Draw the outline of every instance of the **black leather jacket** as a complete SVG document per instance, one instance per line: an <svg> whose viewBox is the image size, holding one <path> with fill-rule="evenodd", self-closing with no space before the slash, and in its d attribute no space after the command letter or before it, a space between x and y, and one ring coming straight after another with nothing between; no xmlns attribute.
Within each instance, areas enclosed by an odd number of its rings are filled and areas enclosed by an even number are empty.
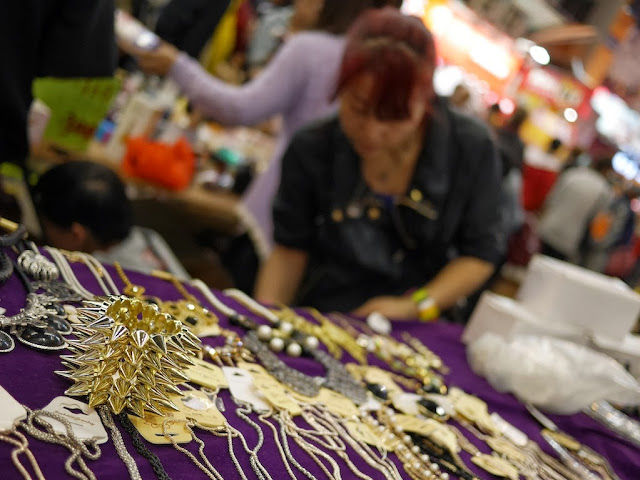
<svg viewBox="0 0 640 480"><path fill-rule="evenodd" d="M342 130L336 116L319 122L297 132L284 156L281 183L273 206L275 243L309 252L310 261L297 303L325 310L347 311L378 295L397 295L425 284L456 256L471 256L496 264L503 255L504 241L500 218L501 168L496 150L486 127L479 122L448 109L444 102L439 100L425 133L426 137L407 195L401 198L385 198L370 191L363 180L359 159Z"/></svg>

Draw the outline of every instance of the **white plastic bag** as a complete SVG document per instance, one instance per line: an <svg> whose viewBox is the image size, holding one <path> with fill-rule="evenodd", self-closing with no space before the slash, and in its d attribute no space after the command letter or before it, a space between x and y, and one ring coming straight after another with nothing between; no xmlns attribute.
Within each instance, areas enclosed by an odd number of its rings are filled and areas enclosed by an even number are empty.
<svg viewBox="0 0 640 480"><path fill-rule="evenodd" d="M565 414L577 413L594 402L603 399L625 405L640 405L640 383L612 358L583 346L566 341L548 337L532 336L516 336L508 341L492 333L486 333L468 346L467 352L469 363L476 373L483 376L499 391L508 391L513 393L524 402L529 402L542 409L556 413Z"/></svg>

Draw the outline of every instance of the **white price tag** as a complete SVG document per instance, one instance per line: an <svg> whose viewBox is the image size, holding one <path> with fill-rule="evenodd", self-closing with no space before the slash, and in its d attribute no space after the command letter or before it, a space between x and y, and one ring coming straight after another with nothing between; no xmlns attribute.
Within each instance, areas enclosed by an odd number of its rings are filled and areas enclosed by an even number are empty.
<svg viewBox="0 0 640 480"><path fill-rule="evenodd" d="M27 414L23 406L18 402L0 385L0 431L8 431L12 430L17 422L26 418Z"/></svg>
<svg viewBox="0 0 640 480"><path fill-rule="evenodd" d="M251 404L253 408L259 411L269 411L270 407L260 396L258 391L253 384L253 376L247 371L242 369L230 367L222 367L224 373L232 396L241 401Z"/></svg>
<svg viewBox="0 0 640 480"><path fill-rule="evenodd" d="M108 440L108 435L104 428L98 413L95 409L80 401L63 396L59 396L54 399L42 410L59 414L68 421L71 425L73 432L79 440L83 441L95 439L98 444L106 443ZM55 432L62 435L67 434L67 429L61 422L49 417L45 417L46 421L51 424Z"/></svg>
<svg viewBox="0 0 640 480"><path fill-rule="evenodd" d="M359 408L360 411L365 413L368 412L374 412L379 410L382 406L380 402L375 399L371 397L368 397L366 402L360 405Z"/></svg>
<svg viewBox="0 0 640 480"><path fill-rule="evenodd" d="M526 434L509 423L500 417L500 415L496 413L492 413L491 418L498 429L504 436L508 438L511 442L520 447L526 446L528 442L528 438Z"/></svg>

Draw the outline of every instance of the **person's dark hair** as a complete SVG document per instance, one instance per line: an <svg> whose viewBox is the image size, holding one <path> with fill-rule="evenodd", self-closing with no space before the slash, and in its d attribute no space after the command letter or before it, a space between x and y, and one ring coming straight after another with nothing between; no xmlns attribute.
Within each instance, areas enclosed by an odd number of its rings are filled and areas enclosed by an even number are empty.
<svg viewBox="0 0 640 480"><path fill-rule="evenodd" d="M115 173L105 166L90 162L71 162L55 166L41 176L34 190L34 203L39 216L62 228L69 228L75 222L85 226L102 245L107 246L124 240L131 230L133 219L132 206L126 195L124 185Z"/></svg>
<svg viewBox="0 0 640 480"><path fill-rule="evenodd" d="M516 131L521 127L528 117L528 112L523 106L518 106L514 111L508 121L508 127L513 130Z"/></svg>
<svg viewBox="0 0 640 480"><path fill-rule="evenodd" d="M612 162L612 157L605 156L597 159L592 162L592 168L599 173L605 175L613 169Z"/></svg>
<svg viewBox="0 0 640 480"><path fill-rule="evenodd" d="M562 146L562 142L558 138L554 138L549 144L548 149L547 148L548 153L552 153L556 151Z"/></svg>
<svg viewBox="0 0 640 480"><path fill-rule="evenodd" d="M376 7L376 0L324 0L323 6L315 26L315 29L324 31L335 34L345 34L353 23L361 13L369 9Z"/></svg>
<svg viewBox="0 0 640 480"><path fill-rule="evenodd" d="M489 106L488 111L489 114L499 114L502 112L498 103L493 103L493 104Z"/></svg>
<svg viewBox="0 0 640 480"><path fill-rule="evenodd" d="M416 17L404 15L394 8L387 7L382 9L366 11L353 25L349 32L337 85L336 94L340 93L347 84L362 73L369 73L375 77L375 87L370 100L375 114L380 120L402 120L409 117L409 101L415 87L419 85L426 94L429 108L435 96L433 88L433 75L435 67L435 44L432 36L420 19Z"/></svg>

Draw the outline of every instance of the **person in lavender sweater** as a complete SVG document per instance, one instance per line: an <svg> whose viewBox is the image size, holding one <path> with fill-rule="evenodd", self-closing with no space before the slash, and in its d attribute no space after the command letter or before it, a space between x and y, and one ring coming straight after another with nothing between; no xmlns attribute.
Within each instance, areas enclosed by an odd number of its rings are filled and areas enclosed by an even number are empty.
<svg viewBox="0 0 640 480"><path fill-rule="evenodd" d="M272 230L271 207L280 178L281 157L295 131L313 120L335 111L335 106L332 100L344 47L344 34L361 12L382 4L379 0L296 0L296 9L302 8L305 15L309 18L311 29L294 35L282 46L262 73L252 81L242 86L229 85L208 74L196 61L166 42L152 52L134 51L125 45L120 46L135 55L142 70L148 73L167 75L174 80L196 107L207 117L221 123L231 125L254 125L276 114L283 114L283 124L274 155L266 171L256 178L243 197L240 213L260 258L266 257L272 248Z"/></svg>

